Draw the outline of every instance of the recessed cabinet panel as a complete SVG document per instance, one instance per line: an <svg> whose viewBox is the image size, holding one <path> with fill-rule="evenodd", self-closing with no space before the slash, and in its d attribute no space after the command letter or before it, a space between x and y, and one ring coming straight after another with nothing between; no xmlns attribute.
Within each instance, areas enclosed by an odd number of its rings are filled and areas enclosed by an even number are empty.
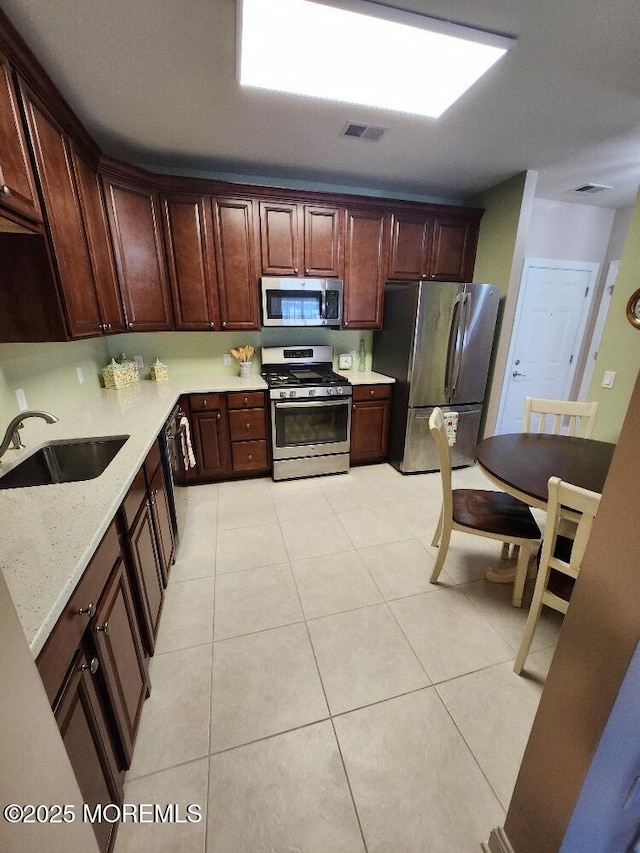
<svg viewBox="0 0 640 853"><path fill-rule="evenodd" d="M391 391L389 385L381 385L371 386L355 386L352 409L350 460L352 464L377 462L382 461L386 458L388 446L390 403Z"/></svg>
<svg viewBox="0 0 640 853"><path fill-rule="evenodd" d="M380 328L382 320L382 292L387 261L388 216L384 212L372 210L347 210L346 217L345 271L344 280L344 326L353 329Z"/></svg>
<svg viewBox="0 0 640 853"><path fill-rule="evenodd" d="M473 273L473 264L475 256L475 245L477 238L477 225L465 221L449 220L440 218L435 220L431 272L431 279L450 281L470 281Z"/></svg>
<svg viewBox="0 0 640 853"><path fill-rule="evenodd" d="M129 534L130 551L140 602L140 607L143 620L144 640L149 654L153 654L164 598L164 584L158 560L149 504L146 500Z"/></svg>
<svg viewBox="0 0 640 853"><path fill-rule="evenodd" d="M0 53L0 206L4 207L37 221L41 220L40 206L31 167L16 96L11 77L11 69L5 57Z"/></svg>
<svg viewBox="0 0 640 853"><path fill-rule="evenodd" d="M433 219L404 213L394 215L392 221L391 249L388 278L393 279L418 280L429 276Z"/></svg>
<svg viewBox="0 0 640 853"><path fill-rule="evenodd" d="M51 117L38 107L23 87L23 95L30 134L46 208L46 221L51 239L60 282L64 293L64 301L71 337L83 337L99 335L102 329L91 260L78 193L76 189L70 147L65 135L57 126Z"/></svg>
<svg viewBox="0 0 640 853"><path fill-rule="evenodd" d="M203 478L212 477L217 477L229 471L228 448L229 443L226 426L226 412L219 410L204 413L200 412L192 414L192 421L198 476Z"/></svg>
<svg viewBox="0 0 640 853"><path fill-rule="evenodd" d="M174 539L163 467L159 465L155 472L149 486L150 500L158 550L158 556L165 586L167 581L174 554Z"/></svg>
<svg viewBox="0 0 640 853"><path fill-rule="evenodd" d="M118 276L126 311L128 329L134 331L151 331L170 330L172 326L172 316L164 264L163 245L160 230L156 194L145 189L118 182L110 178L105 178L105 192Z"/></svg>
<svg viewBox="0 0 640 853"><path fill-rule="evenodd" d="M298 204L281 204L260 202L260 220L262 263L262 271L264 275L286 276L301 274L300 235Z"/></svg>
<svg viewBox="0 0 640 853"><path fill-rule="evenodd" d="M210 204L207 199L199 197L171 195L163 199L164 224L169 276L176 314L176 329L181 330L212 330L220 327L213 235Z"/></svg>
<svg viewBox="0 0 640 853"><path fill-rule="evenodd" d="M322 277L342 277L343 273L342 262L342 244L341 211L337 208L305 206L304 211L304 269L305 275Z"/></svg>
<svg viewBox="0 0 640 853"><path fill-rule="evenodd" d="M253 201L246 199L233 199L215 198L213 202L214 231L221 318L221 325L224 330L259 330L258 254L259 248Z"/></svg>

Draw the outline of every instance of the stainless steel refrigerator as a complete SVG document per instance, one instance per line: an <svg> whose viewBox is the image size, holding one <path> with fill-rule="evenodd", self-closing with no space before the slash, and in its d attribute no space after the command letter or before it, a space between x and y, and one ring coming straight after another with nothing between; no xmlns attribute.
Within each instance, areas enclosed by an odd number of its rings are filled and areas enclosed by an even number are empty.
<svg viewBox="0 0 640 853"><path fill-rule="evenodd" d="M434 407L459 413L456 441L451 448L452 466L457 467L473 464L496 326L500 292L496 285L425 281L421 282L387 282L385 286L383 331L374 333L372 369L394 377L396 382L393 388L388 461L403 473L425 472L439 469L436 449L428 428L428 419Z"/></svg>

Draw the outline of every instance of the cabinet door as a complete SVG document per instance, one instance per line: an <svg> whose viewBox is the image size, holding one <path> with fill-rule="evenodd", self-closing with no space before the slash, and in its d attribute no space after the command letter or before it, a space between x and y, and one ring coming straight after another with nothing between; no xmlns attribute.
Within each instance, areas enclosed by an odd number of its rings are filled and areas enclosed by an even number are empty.
<svg viewBox="0 0 640 853"><path fill-rule="evenodd" d="M301 248L301 233L298 204L267 202L259 202L262 269L262 275L287 276L296 276L302 273Z"/></svg>
<svg viewBox="0 0 640 853"><path fill-rule="evenodd" d="M91 260L78 192L75 183L70 146L67 138L49 113L37 103L26 87L21 86L30 135L45 205L46 222L53 249L59 279L64 296L64 302L70 335L75 338L99 335L102 327Z"/></svg>
<svg viewBox="0 0 640 853"><path fill-rule="evenodd" d="M99 308L104 333L120 333L126 330L125 318L109 236L100 183L97 173L73 147L71 154L92 264Z"/></svg>
<svg viewBox="0 0 640 853"><path fill-rule="evenodd" d="M430 271L430 260L433 225L433 218L426 218L423 214L415 215L407 213L393 214L391 228L391 245L388 278L402 280L417 280L427 277Z"/></svg>
<svg viewBox="0 0 640 853"><path fill-rule="evenodd" d="M155 538L149 503L145 501L135 522L128 534L131 563L142 622L143 636L148 653L153 654L164 598L164 585L157 555Z"/></svg>
<svg viewBox="0 0 640 853"><path fill-rule="evenodd" d="M226 423L227 416L226 411L218 410L219 411L193 412L192 417L193 434L197 464L198 478L216 478L230 471L229 452L229 441Z"/></svg>
<svg viewBox="0 0 640 853"><path fill-rule="evenodd" d="M468 281L472 278L478 227L478 223L462 220L439 218L435 220L434 229L430 279L436 280L459 281Z"/></svg>
<svg viewBox="0 0 640 853"><path fill-rule="evenodd" d="M149 692L149 684L141 638L139 633L135 609L123 559L120 558L113 570L97 608L92 633L111 710L118 734L126 768L130 765L137 731L144 702Z"/></svg>
<svg viewBox="0 0 640 853"><path fill-rule="evenodd" d="M57 723L84 801L92 810L99 804L122 804L124 772L119 767L109 728L94 682L90 658L83 650L79 650L73 660L69 676L54 711ZM107 851L111 845L117 825L103 821L94 823L93 827L100 850Z"/></svg>
<svg viewBox="0 0 640 853"><path fill-rule="evenodd" d="M213 211L216 259L222 329L227 330L256 330L260 329L258 280L259 276L257 228L253 201L245 199L217 198L213 200Z"/></svg>
<svg viewBox="0 0 640 853"><path fill-rule="evenodd" d="M344 327L356 329L381 328L382 314L382 302L384 278L387 266L388 214L378 211L356 210L346 210L345 268L344 283Z"/></svg>
<svg viewBox="0 0 640 853"><path fill-rule="evenodd" d="M37 221L41 219L40 206L30 163L29 156L22 127L17 99L11 76L11 68L4 56L0 53L0 205Z"/></svg>
<svg viewBox="0 0 640 853"><path fill-rule="evenodd" d="M310 206L304 206L304 273L308 276L331 277L342 277L343 273L342 256L342 212L337 208Z"/></svg>
<svg viewBox="0 0 640 853"><path fill-rule="evenodd" d="M211 206L207 199L195 196L170 195L163 198L163 218L169 277L176 314L176 330L205 330L220 327Z"/></svg>
<svg viewBox="0 0 640 853"><path fill-rule="evenodd" d="M166 276L156 194L150 190L105 176L105 195L118 277L124 303L128 329L135 331L159 331L172 329L173 325L169 294Z"/></svg>
<svg viewBox="0 0 640 853"><path fill-rule="evenodd" d="M390 405L388 399L369 402L357 402L353 404L352 411L350 457L352 463L381 461L386 457L388 444L389 418Z"/></svg>
<svg viewBox="0 0 640 853"><path fill-rule="evenodd" d="M151 506L159 560L164 582L166 586L174 552L174 538L163 467L160 465L156 470L149 486L149 498Z"/></svg>

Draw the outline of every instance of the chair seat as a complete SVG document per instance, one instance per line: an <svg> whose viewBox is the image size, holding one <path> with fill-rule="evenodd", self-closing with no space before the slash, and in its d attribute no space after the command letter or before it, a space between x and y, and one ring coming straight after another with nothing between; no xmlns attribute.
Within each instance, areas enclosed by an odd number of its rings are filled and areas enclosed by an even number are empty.
<svg viewBox="0 0 640 853"><path fill-rule="evenodd" d="M522 502L505 493L486 490L456 489L452 491L453 501L453 520L458 524L499 536L505 536L535 540L540 538L541 532L528 506Z"/></svg>

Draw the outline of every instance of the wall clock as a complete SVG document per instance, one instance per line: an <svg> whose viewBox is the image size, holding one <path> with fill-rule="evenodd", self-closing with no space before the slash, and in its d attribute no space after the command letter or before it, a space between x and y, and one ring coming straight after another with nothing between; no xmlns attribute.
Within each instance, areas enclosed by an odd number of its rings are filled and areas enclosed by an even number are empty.
<svg viewBox="0 0 640 853"><path fill-rule="evenodd" d="M629 321L633 326L640 329L640 289L638 289L631 296L627 304L626 314Z"/></svg>

